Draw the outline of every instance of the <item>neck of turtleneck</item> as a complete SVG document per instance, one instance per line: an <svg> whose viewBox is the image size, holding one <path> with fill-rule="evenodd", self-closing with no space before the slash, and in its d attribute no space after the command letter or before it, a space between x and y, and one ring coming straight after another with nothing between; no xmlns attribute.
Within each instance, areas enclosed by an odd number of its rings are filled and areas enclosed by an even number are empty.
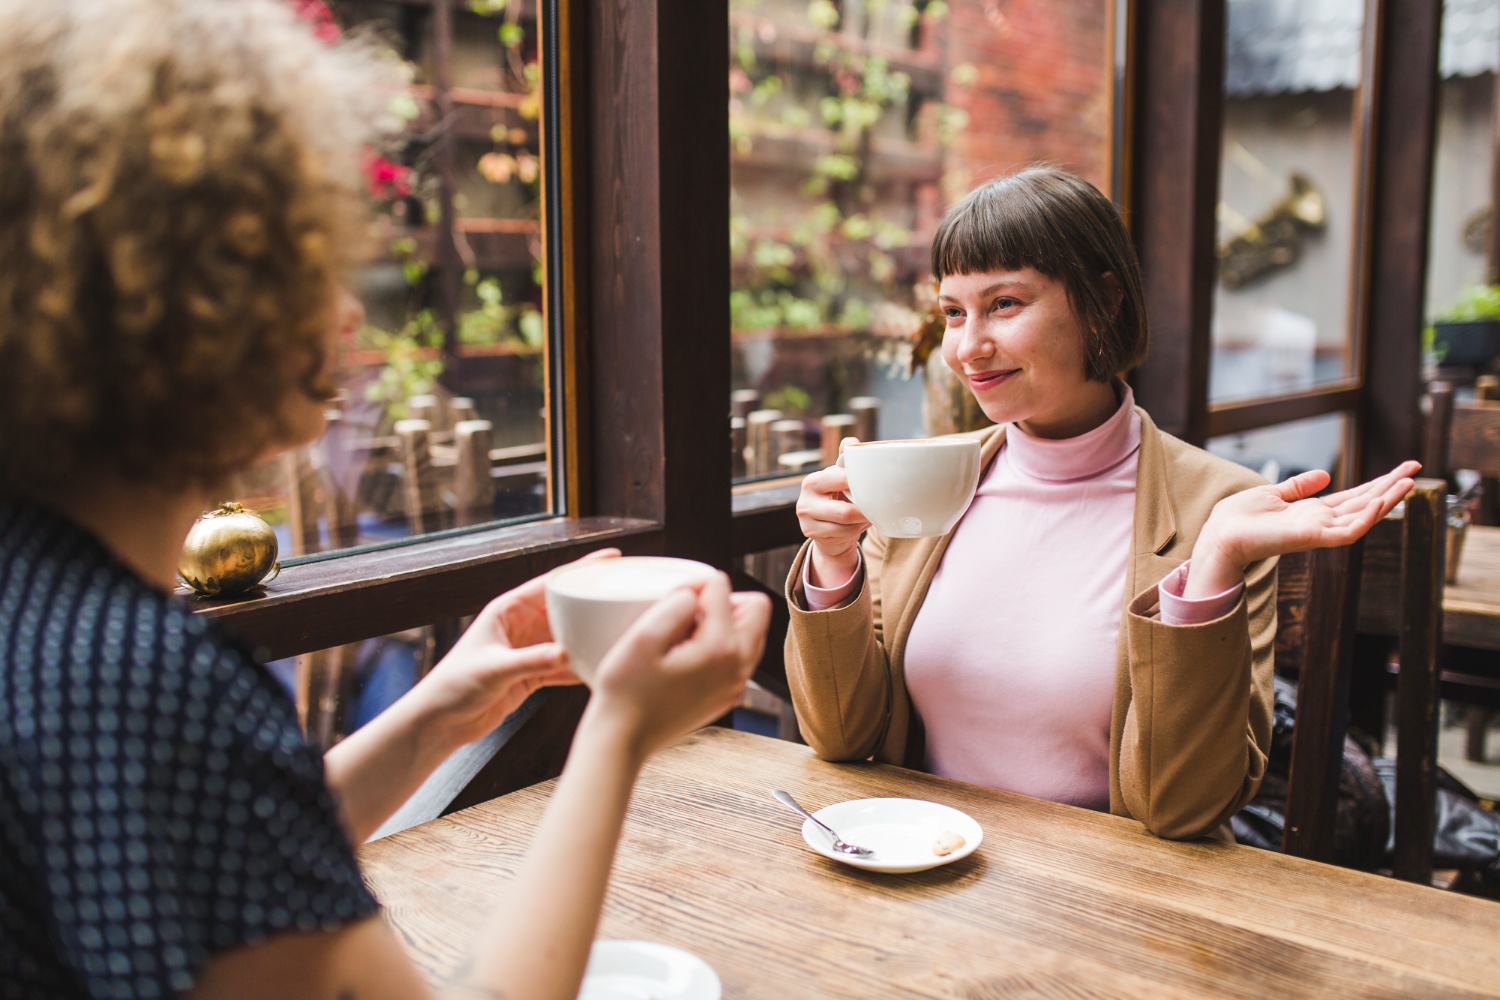
<svg viewBox="0 0 1500 1000"><path fill-rule="evenodd" d="M1095 477L1120 464L1139 448L1141 437L1141 423L1133 408L1133 394L1127 383L1116 382L1121 401L1116 410L1104 423L1081 435L1064 439L1045 439L1028 434L1015 423L1007 426L1005 443L1009 465L1021 474L1032 479L1057 482L1079 481Z"/></svg>

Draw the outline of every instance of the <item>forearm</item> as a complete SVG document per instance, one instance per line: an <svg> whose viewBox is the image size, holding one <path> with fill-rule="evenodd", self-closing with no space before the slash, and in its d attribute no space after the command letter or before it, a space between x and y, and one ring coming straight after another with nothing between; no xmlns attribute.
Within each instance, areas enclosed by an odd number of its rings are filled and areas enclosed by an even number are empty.
<svg viewBox="0 0 1500 1000"><path fill-rule="evenodd" d="M344 825L352 843L361 844L418 789L423 782L457 747L444 728L424 708L414 690L327 752L324 757L326 781L338 801Z"/></svg>
<svg viewBox="0 0 1500 1000"><path fill-rule="evenodd" d="M563 773L503 908L486 921L472 947L473 961L446 993L453 998L488 997L534 1000L569 1000L576 996L597 925L617 843L634 783L644 757L620 723L591 706L580 726Z"/></svg>

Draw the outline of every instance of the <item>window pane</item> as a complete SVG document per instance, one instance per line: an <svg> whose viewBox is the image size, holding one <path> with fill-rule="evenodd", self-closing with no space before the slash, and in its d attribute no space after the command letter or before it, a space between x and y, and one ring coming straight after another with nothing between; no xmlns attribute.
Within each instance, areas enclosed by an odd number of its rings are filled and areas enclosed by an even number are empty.
<svg viewBox="0 0 1500 1000"><path fill-rule="evenodd" d="M1310 5L1278 0L1228 0L1224 124L1218 219L1219 280L1215 295L1210 400L1221 400L1282 393L1344 377L1352 372L1347 330L1354 216L1354 95L1360 79L1364 0L1331 0Z"/></svg>
<svg viewBox="0 0 1500 1000"><path fill-rule="evenodd" d="M1449 0L1444 6L1440 60L1441 79L1429 240L1426 313L1430 320L1443 320L1475 299L1476 286L1485 282L1491 221L1492 117L1496 64L1500 57L1500 10L1493 1ZM1482 369L1500 345L1486 345L1482 340L1466 345L1446 329L1440 343L1429 344L1430 360L1446 367Z"/></svg>
<svg viewBox="0 0 1500 1000"><path fill-rule="evenodd" d="M1335 485L1341 483L1343 457L1345 453L1347 421L1343 413L1335 413L1210 439L1207 443L1207 451L1255 470L1270 482L1278 482L1305 471L1321 469L1330 473Z"/></svg>
<svg viewBox="0 0 1500 1000"><path fill-rule="evenodd" d="M375 208L377 255L359 275L355 290L365 305L368 324L345 345L341 356L343 396L330 406L330 427L321 442L246 473L233 488L237 499L266 517L277 529L283 558L551 511L545 383L547 327L543 304L538 36L534 0L453 5L451 60L454 113L445 123L437 112L434 10L407 4L343 0L329 5L342 29L375 29L411 67L411 92L392 96L392 110L408 123L400 138L370 153L367 178ZM452 184L445 189L445 145L451 135ZM445 193L452 199L452 220L445 227L441 207ZM440 246L449 227L456 252L445 255Z"/></svg>
<svg viewBox="0 0 1500 1000"><path fill-rule="evenodd" d="M818 462L823 417L847 413L854 421L830 424L829 436L918 437L981 425L984 417L935 352L929 365L912 373L912 338L935 313L928 264L931 235L945 208L984 180L1041 160L1073 170L1108 192L1112 60L1108 22L1113 0L952 0L945 3L896 0L730 0L730 45L732 313L735 401L737 453L736 477L784 474Z"/></svg>

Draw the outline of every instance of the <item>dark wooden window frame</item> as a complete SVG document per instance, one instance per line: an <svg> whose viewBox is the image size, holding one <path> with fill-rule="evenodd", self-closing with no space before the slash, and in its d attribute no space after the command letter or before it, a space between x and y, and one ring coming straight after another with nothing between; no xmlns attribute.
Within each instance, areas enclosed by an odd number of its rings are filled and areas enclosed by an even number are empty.
<svg viewBox="0 0 1500 1000"><path fill-rule="evenodd" d="M1367 0L1361 85L1356 99L1354 129L1356 148L1354 260L1350 286L1349 342L1353 357L1352 376L1290 394L1210 404L1207 393L1215 250L1214 209L1217 202L1223 103L1225 0L1133 0L1132 124L1128 129L1132 184L1128 217L1141 254L1153 340L1150 359L1133 377L1137 398L1164 428L1199 446L1211 438L1336 412L1348 414L1346 477L1369 478L1418 453L1420 437L1421 347L1430 204L1437 111L1442 0Z"/></svg>
<svg viewBox="0 0 1500 1000"><path fill-rule="evenodd" d="M562 452L554 467L570 515L289 566L261 597L233 602L195 601L196 610L233 625L272 657L284 657L473 613L496 593L596 548L614 544L630 552L691 556L728 569L731 561L727 406L729 390L728 110L720 92L728 71L727 47L699 44L725 31L728 0L590 4L577 0L541 0L545 56L556 61L543 102L553 155L544 158L556 198L542 206L549 233L547 302L561 317L561 337L548 360L554 445ZM425 0L441 22L459 0ZM440 108L452 107L440 74L435 97Z"/></svg>

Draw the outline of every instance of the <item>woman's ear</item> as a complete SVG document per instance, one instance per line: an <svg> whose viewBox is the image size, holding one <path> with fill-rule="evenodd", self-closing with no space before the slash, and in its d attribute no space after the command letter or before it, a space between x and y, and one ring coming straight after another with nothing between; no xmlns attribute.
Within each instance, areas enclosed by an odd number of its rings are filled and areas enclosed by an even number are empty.
<svg viewBox="0 0 1500 1000"><path fill-rule="evenodd" d="M1114 272L1106 271L1102 276L1106 289L1112 301L1111 318L1117 318L1123 299L1123 287Z"/></svg>

